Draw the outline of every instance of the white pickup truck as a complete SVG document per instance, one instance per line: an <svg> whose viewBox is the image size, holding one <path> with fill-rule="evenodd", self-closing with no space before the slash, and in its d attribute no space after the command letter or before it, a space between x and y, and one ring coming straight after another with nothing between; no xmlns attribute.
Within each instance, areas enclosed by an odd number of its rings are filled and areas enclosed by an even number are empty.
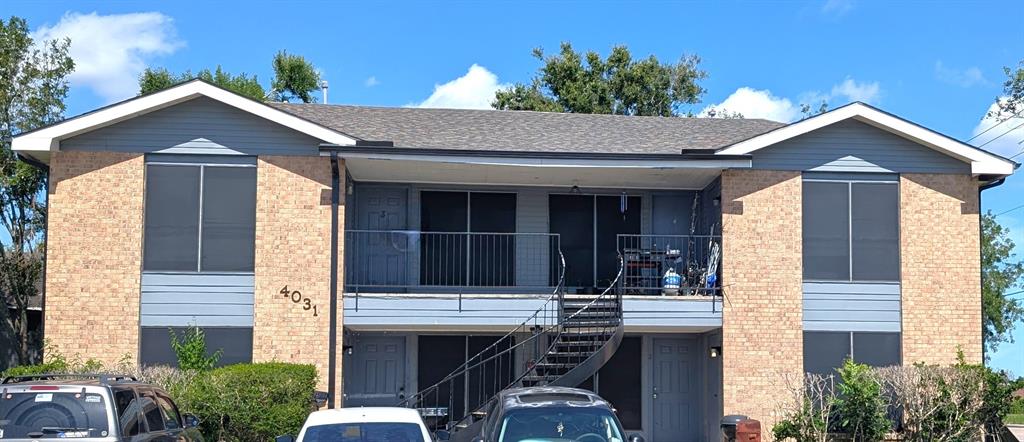
<svg viewBox="0 0 1024 442"><path fill-rule="evenodd" d="M346 408L318 411L310 414L300 431L297 438L289 435L277 437L276 442L337 442L360 441L415 442L432 442L431 436L418 412L414 409L386 407L360 407L358 408Z"/></svg>

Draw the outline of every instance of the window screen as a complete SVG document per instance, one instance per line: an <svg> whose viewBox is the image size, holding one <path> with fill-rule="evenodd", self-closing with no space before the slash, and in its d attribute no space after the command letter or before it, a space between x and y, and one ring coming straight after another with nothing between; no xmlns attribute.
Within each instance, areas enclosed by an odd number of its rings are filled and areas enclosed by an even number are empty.
<svg viewBox="0 0 1024 442"><path fill-rule="evenodd" d="M876 367L883 367L896 365L900 365L901 361L901 333L883 333L853 332L853 358L856 362Z"/></svg>
<svg viewBox="0 0 1024 442"><path fill-rule="evenodd" d="M253 271L254 263L256 193L256 169L249 167L206 167L203 174L202 255L201 271Z"/></svg>
<svg viewBox="0 0 1024 442"><path fill-rule="evenodd" d="M196 271L198 258L199 224L199 195L200 171L199 167L175 166L158 166L152 165L147 167L144 239L144 269L150 271Z"/></svg>
<svg viewBox="0 0 1024 442"><path fill-rule="evenodd" d="M804 278L811 280L850 280L849 244L849 217L848 182L823 182L803 181L803 258Z"/></svg>
<svg viewBox="0 0 1024 442"><path fill-rule="evenodd" d="M899 279L899 215L898 188L896 183L853 183L851 188L852 216L852 264L853 272L852 279L856 281L895 281Z"/></svg>
<svg viewBox="0 0 1024 442"><path fill-rule="evenodd" d="M841 366L844 361L850 354L850 334L846 332L804 332L803 355L805 372L823 375L835 374L835 369Z"/></svg>

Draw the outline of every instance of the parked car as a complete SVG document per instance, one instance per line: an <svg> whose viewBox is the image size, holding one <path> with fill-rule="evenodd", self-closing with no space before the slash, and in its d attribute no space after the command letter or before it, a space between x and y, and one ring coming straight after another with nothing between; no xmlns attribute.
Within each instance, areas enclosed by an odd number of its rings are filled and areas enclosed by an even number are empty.
<svg viewBox="0 0 1024 442"><path fill-rule="evenodd" d="M485 406L482 424L469 426L467 430L450 435L444 431L438 431L439 438L445 440L454 435L456 439L477 442L644 442L642 436L634 434L624 438L625 433L611 405L599 396L587 390L562 387L527 387L506 390L501 392ZM476 432L464 436L465 431Z"/></svg>
<svg viewBox="0 0 1024 442"><path fill-rule="evenodd" d="M278 442L431 442L431 436L418 412L413 409L389 407L361 407L324 410L311 413L303 425L297 439L290 435L280 436L275 440Z"/></svg>
<svg viewBox="0 0 1024 442"><path fill-rule="evenodd" d="M110 374L42 374L38 375L9 377L0 381L0 441L34 441L40 439L72 438L85 441L150 442L185 442L202 441L197 418L191 415L183 415L168 394L158 387L140 382L131 376Z"/></svg>

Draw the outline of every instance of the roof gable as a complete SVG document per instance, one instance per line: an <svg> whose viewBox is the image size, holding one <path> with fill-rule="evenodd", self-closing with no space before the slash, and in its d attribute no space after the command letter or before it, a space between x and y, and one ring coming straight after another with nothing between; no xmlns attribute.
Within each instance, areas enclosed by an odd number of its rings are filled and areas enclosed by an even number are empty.
<svg viewBox="0 0 1024 442"><path fill-rule="evenodd" d="M862 103L856 102L822 114L771 131L731 145L717 151L718 155L748 155L777 144L840 122L852 119L909 140L969 164L974 175L1011 175L1018 165L1012 161L967 144Z"/></svg>
<svg viewBox="0 0 1024 442"><path fill-rule="evenodd" d="M59 150L60 142L71 137L121 122L200 97L208 98L318 139L326 143L345 145L355 144L356 139L350 136L299 117L200 80L193 80L160 91L127 100L33 131L21 134L13 139L12 147L15 151L45 157L50 152Z"/></svg>

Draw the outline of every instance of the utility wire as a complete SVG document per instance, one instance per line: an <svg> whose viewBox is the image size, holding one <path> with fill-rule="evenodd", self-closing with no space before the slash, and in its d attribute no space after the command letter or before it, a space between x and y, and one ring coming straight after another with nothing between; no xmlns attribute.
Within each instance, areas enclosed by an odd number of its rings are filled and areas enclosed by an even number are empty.
<svg viewBox="0 0 1024 442"><path fill-rule="evenodd" d="M1024 123L1020 123L1022 124L1016 126L1005 132L996 137L993 138L978 146L976 147L981 148L1002 137L1022 127L1024 127Z"/></svg>
<svg viewBox="0 0 1024 442"><path fill-rule="evenodd" d="M975 135L965 142L968 143L981 136L998 126L1008 121L1013 118L1017 117L1024 116L1024 109L1014 114L1001 121L997 122L983 131Z"/></svg>
<svg viewBox="0 0 1024 442"><path fill-rule="evenodd" d="M1001 212L993 216L993 218L995 218L1005 214L1019 209L1024 208L1024 204L1017 206L1008 210Z"/></svg>

